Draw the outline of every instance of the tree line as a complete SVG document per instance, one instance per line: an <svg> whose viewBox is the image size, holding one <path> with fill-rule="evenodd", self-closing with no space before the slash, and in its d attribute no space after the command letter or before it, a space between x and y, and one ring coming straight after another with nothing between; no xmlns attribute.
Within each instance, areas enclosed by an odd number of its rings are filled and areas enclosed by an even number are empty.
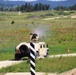
<svg viewBox="0 0 76 75"><path fill-rule="evenodd" d="M69 7L59 6L54 9L56 10L76 10L76 4L74 5Z"/></svg>
<svg viewBox="0 0 76 75"><path fill-rule="evenodd" d="M51 10L52 9L50 5L46 4L38 3L34 5L32 5L29 3L25 3L25 5L18 6L10 7L11 8L7 7L6 8L2 6L0 6L0 11L18 11L27 12L38 11ZM76 3L75 5L68 7L61 6L57 6L57 7L53 9L55 10L60 10L58 11L63 10L76 10Z"/></svg>
<svg viewBox="0 0 76 75"><path fill-rule="evenodd" d="M49 10L50 9L50 5L39 3L38 3L34 5L29 4L31 3L27 3L24 5L16 7L17 11L20 11L18 10L23 11L29 12L34 11L46 10Z"/></svg>
<svg viewBox="0 0 76 75"><path fill-rule="evenodd" d="M6 8L2 6L0 6L0 11L17 11L28 12L35 11L48 10L50 9L50 5L46 4L38 3L34 5L32 5L29 3L25 3L25 5L18 6L14 7Z"/></svg>

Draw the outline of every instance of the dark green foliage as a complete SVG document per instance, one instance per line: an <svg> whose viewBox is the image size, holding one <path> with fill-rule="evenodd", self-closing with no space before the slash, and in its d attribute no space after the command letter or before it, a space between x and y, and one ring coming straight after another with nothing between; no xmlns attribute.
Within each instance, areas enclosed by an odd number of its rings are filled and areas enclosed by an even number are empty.
<svg viewBox="0 0 76 75"><path fill-rule="evenodd" d="M20 9L22 11L31 12L32 11L36 11L45 10L49 10L50 8L50 6L46 4L47 5L40 3L33 5L29 4L31 3L26 3L26 4L21 6Z"/></svg>
<svg viewBox="0 0 76 75"><path fill-rule="evenodd" d="M14 24L16 22L12 21L11 24Z"/></svg>
<svg viewBox="0 0 76 75"><path fill-rule="evenodd" d="M2 6L0 7L0 11L19 11L26 12L24 11L28 12L35 11L48 10L50 9L50 5L46 4L38 3L34 5L29 4L31 3L25 3L27 4L15 7L12 7L8 8L10 7L6 8Z"/></svg>
<svg viewBox="0 0 76 75"><path fill-rule="evenodd" d="M71 10L76 10L76 4L70 7L68 8Z"/></svg>

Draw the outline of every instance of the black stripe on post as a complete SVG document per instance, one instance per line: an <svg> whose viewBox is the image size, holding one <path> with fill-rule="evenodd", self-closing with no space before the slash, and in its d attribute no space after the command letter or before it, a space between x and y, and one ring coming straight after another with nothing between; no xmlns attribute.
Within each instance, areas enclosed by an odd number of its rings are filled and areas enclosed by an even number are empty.
<svg viewBox="0 0 76 75"><path fill-rule="evenodd" d="M35 48L33 43L30 43L30 45L34 48Z"/></svg>
<svg viewBox="0 0 76 75"><path fill-rule="evenodd" d="M35 48L33 43L30 43L30 67L31 75L35 75Z"/></svg>

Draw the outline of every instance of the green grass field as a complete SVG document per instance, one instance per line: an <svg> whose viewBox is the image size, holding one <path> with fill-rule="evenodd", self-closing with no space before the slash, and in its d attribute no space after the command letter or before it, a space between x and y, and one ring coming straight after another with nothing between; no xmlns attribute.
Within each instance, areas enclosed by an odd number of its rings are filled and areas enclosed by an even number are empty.
<svg viewBox="0 0 76 75"><path fill-rule="evenodd" d="M41 11L39 12L22 13L20 14L22 15L18 15L18 12L0 12L0 61L5 60L9 60L14 59L15 49L16 45L17 45L21 42L28 42L29 40L29 36L30 32L31 32L37 28L41 28L41 30L43 30L45 29L44 33L46 34L46 37L42 37L44 38L40 39L40 41L46 41L44 42L48 43L49 47L49 52L51 55L56 54L61 54L66 53L66 51L69 47L70 51L69 53L76 53L76 19L71 18L72 15L76 15L76 12L74 11L66 11L68 12L60 11ZM36 67L37 65L36 69L37 73L38 71L47 72L56 72L58 73L75 68L76 65L75 61L76 63L76 57L68 57L64 58L60 58L62 59L56 58L52 59L46 58L41 60L37 60L36 63ZM13 65L9 67L0 69L0 72L25 72L29 71L29 62L24 62L19 64L14 66L15 65ZM44 20L42 20L48 18L52 18L55 17L61 17L57 19ZM12 21L14 21L13 25L12 23L11 25ZM67 16L68 17L63 17L63 16Z"/></svg>
<svg viewBox="0 0 76 75"><path fill-rule="evenodd" d="M64 58L48 58L40 59L36 60L36 72L40 72L51 73L61 73L67 71L71 69L76 68L76 57L65 57L67 58L62 57ZM0 72L4 73L9 72L30 72L30 65L29 61L25 61L19 64L15 65L14 65L4 68L0 69ZM46 61L46 62L45 63L45 61Z"/></svg>
<svg viewBox="0 0 76 75"><path fill-rule="evenodd" d="M76 40L76 19L72 19L71 17L72 15L76 15L76 12L74 11L66 11L68 12L60 11L40 11L42 12L37 12L23 13L20 15L18 15L18 12L0 12L0 60L14 59L14 54L16 45L17 45L21 42L22 42L26 41L25 42L29 41L29 36L30 32L31 32L37 28L40 27L43 29L41 30L45 29L47 31L43 33L47 34L45 35L47 36L39 40L41 41L45 41L49 46L50 54L59 54L66 53L66 51L69 47L70 51L70 53L72 53L76 52L76 42L75 44ZM61 17L58 19L46 20L42 20L46 18L51 18L53 17ZM11 25L12 21L16 22L13 25L12 23ZM63 19L63 16L67 16L66 18L64 17Z"/></svg>

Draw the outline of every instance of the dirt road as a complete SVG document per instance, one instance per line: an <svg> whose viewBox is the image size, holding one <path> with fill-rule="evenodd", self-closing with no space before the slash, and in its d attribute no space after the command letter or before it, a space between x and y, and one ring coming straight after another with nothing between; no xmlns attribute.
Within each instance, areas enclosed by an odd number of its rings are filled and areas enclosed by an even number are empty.
<svg viewBox="0 0 76 75"><path fill-rule="evenodd" d="M60 16L58 17L46 18L42 20L52 20L62 18L67 18L69 16Z"/></svg>
<svg viewBox="0 0 76 75"><path fill-rule="evenodd" d="M27 73L8 73L4 75L30 75L32 74L25 72ZM46 73L40 72L36 72L36 75L58 75L54 73Z"/></svg>
<svg viewBox="0 0 76 75"><path fill-rule="evenodd" d="M14 61L10 60L5 60L7 61L0 61L0 68L9 66L23 62L24 61L16 61L12 60ZM76 53L71 53L73 54L65 54L53 55L49 55L49 58L53 58L62 57L60 56L65 57L69 57L76 56Z"/></svg>
<svg viewBox="0 0 76 75"><path fill-rule="evenodd" d="M54 73L46 73L40 72L36 72L36 75L76 75L76 68L69 71L67 71L65 72L60 74ZM25 73L7 73L4 75L31 75L29 71L29 73L27 72L23 72Z"/></svg>
<svg viewBox="0 0 76 75"><path fill-rule="evenodd" d="M61 74L52 73L48 73L48 74L40 72L36 72L36 75L76 75L76 69L72 70ZM24 61L11 61L7 60L5 61L0 61L0 68L9 66L23 62ZM71 53L73 54L64 54L54 55L50 55L49 58L57 58L62 56L63 57L71 57L76 56L76 53ZM5 73L7 74L2 74L5 75L30 75L30 73ZM2 75L1 73L0 75Z"/></svg>
<svg viewBox="0 0 76 75"><path fill-rule="evenodd" d="M15 61L8 60L4 61L0 61L0 68L10 66L16 64L23 62L21 61Z"/></svg>
<svg viewBox="0 0 76 75"><path fill-rule="evenodd" d="M76 53L73 53L69 54L62 54L54 55L50 55L49 58L53 58L62 57L71 57L76 56Z"/></svg>
<svg viewBox="0 0 76 75"><path fill-rule="evenodd" d="M36 75L76 75L76 68L69 71L67 71L65 72L60 74L54 73L46 73L40 72L36 72ZM30 75L32 74L25 72L27 73L7 73L4 75Z"/></svg>

